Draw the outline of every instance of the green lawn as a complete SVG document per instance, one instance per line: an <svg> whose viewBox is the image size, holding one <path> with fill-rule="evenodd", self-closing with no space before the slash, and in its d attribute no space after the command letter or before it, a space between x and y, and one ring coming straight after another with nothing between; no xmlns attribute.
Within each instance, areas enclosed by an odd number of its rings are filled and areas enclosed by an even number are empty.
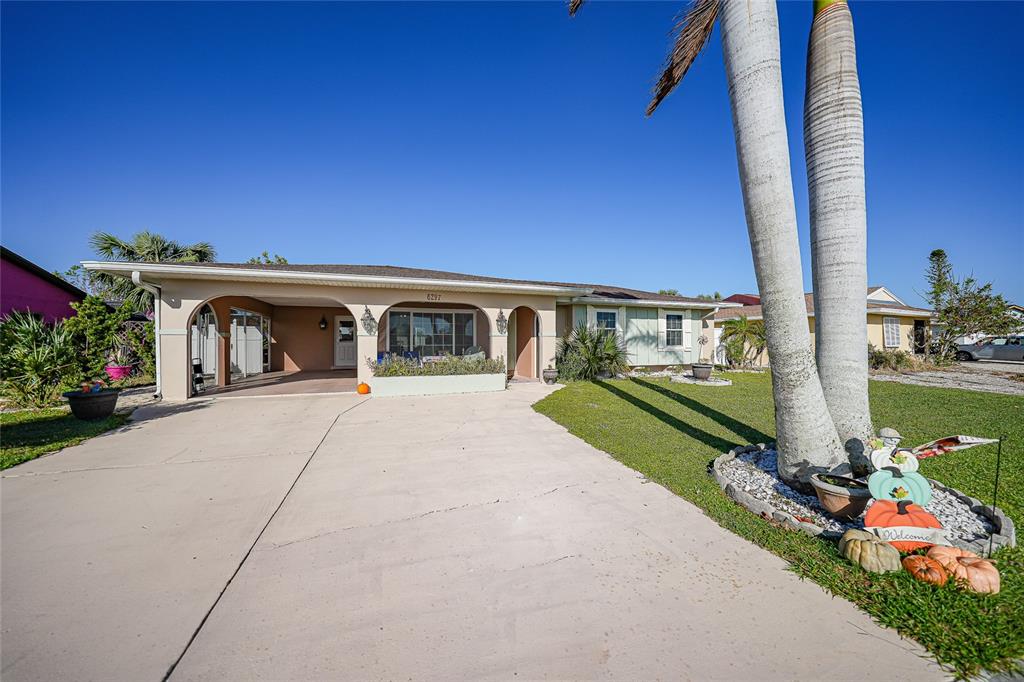
<svg viewBox="0 0 1024 682"><path fill-rule="evenodd" d="M48 453L72 446L99 434L124 424L128 415L116 414L103 420L92 422L79 420L72 416L66 406L39 410L30 410L0 414L0 469L5 469Z"/></svg>
<svg viewBox="0 0 1024 682"><path fill-rule="evenodd" d="M538 402L534 409L566 427L572 433L702 508L715 522L788 560L793 571L860 605L879 622L921 642L943 664L962 678L983 670L1006 671L1024 656L1024 548L1004 549L995 555L1002 578L1002 592L993 596L975 595L951 586L939 589L912 580L907 573L872 575L844 561L833 542L782 529L745 510L727 498L707 472L711 459L737 445L773 441L774 423L770 379L767 374L731 374L734 386L722 388L672 384L665 379L640 379L571 384ZM1024 529L1024 398L871 381L872 410L876 427L893 426L905 436L904 444L915 445L945 435L1007 436L1003 451L999 505ZM921 461L922 473L986 501L991 501L996 447L986 446Z"/></svg>

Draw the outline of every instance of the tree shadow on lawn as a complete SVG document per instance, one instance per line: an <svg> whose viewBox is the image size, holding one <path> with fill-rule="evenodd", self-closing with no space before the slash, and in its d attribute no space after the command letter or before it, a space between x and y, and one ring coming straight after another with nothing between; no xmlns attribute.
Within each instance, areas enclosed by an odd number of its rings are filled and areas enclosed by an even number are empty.
<svg viewBox="0 0 1024 682"><path fill-rule="evenodd" d="M636 396L603 381L595 381L594 384L608 391L617 397L633 405L663 422L667 425L692 438L709 446L719 452L726 452L739 444L730 442L722 438L709 433L690 424L656 407Z"/></svg>
<svg viewBox="0 0 1024 682"><path fill-rule="evenodd" d="M753 427L693 399L662 386L634 377L629 380L634 383L653 391L711 419L728 429L747 441L743 444L769 443L774 442L774 438Z"/></svg>

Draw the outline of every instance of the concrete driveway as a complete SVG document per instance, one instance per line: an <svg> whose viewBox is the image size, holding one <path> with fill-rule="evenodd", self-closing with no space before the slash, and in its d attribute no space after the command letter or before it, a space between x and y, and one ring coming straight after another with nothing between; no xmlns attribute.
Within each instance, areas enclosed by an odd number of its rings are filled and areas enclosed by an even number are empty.
<svg viewBox="0 0 1024 682"><path fill-rule="evenodd" d="M171 670L172 680L376 678L443 679L501 678L866 679L881 670L896 680L940 677L920 648L875 625L858 609L787 572L783 561L723 530L691 505L588 446L529 407L549 389L534 383L497 394L426 398L364 399L358 396L220 399L173 408L145 408L147 419L67 451L11 469L2 480L2 679L160 680Z"/></svg>

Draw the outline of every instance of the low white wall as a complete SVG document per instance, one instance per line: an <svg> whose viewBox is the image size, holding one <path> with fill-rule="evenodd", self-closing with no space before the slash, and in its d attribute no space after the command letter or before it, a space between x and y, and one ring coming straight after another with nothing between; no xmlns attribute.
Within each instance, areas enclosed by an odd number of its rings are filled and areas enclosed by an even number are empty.
<svg viewBox="0 0 1024 682"><path fill-rule="evenodd" d="M371 378L368 382L371 388L371 394L379 397L452 394L503 391L506 387L506 377L504 373L482 374L439 376L377 377Z"/></svg>

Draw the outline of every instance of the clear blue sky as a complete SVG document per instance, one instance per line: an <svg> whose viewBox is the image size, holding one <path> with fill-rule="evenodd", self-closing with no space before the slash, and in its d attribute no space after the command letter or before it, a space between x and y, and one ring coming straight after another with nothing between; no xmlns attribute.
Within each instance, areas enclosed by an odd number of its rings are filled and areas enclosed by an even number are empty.
<svg viewBox="0 0 1024 682"><path fill-rule="evenodd" d="M4 3L2 7L2 242L51 270L91 257L86 238L97 229L124 235L147 228L181 241L211 240L223 261L239 261L266 249L298 262L398 264L515 277L610 283L649 289L676 287L684 293L754 291L755 285L742 209L718 33L685 81L650 120L642 113L669 44L668 32L679 3L591 3L572 21L561 3L183 4ZM945 247L959 272L990 280L1011 299L1024 300L1024 145L1022 141L1024 4L1011 2L854 2L866 122L870 282L888 285L911 303L918 303L928 251ZM786 99L806 283L810 285L801 118L810 2L781 2L780 9Z"/></svg>

